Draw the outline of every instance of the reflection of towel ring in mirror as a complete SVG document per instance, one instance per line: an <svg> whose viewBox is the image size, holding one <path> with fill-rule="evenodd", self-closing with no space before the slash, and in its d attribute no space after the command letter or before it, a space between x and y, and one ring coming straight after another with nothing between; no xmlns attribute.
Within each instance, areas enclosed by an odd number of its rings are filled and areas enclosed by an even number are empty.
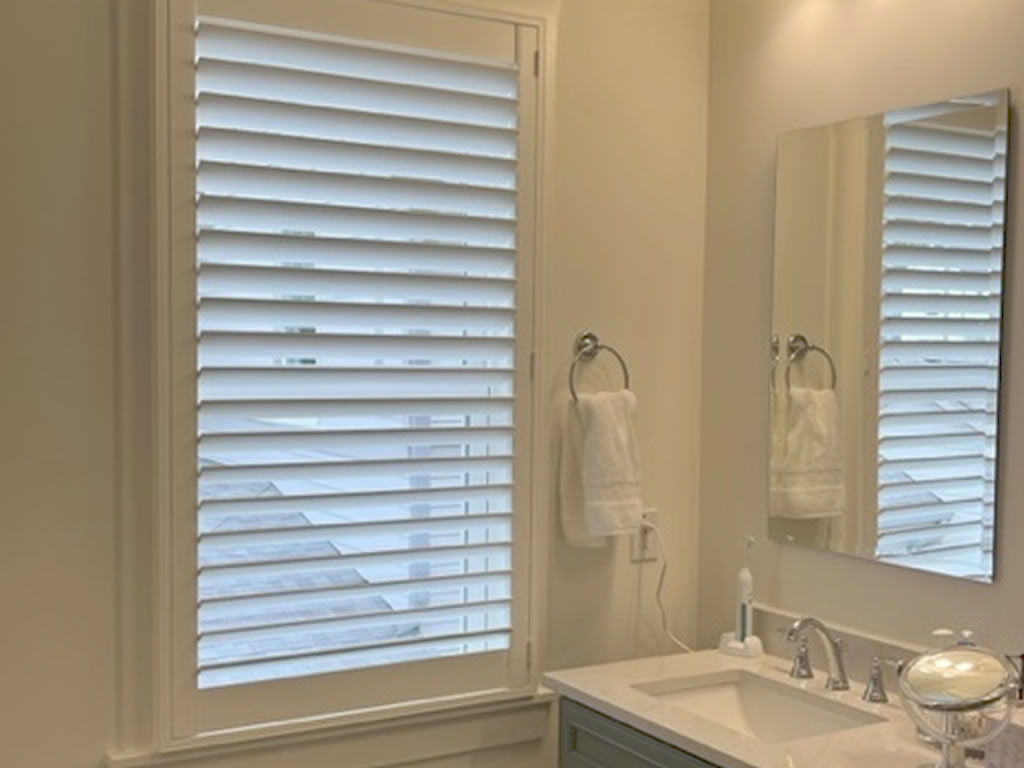
<svg viewBox="0 0 1024 768"><path fill-rule="evenodd" d="M568 380L570 393L574 402L578 402L578 395L575 387L574 378L577 366L580 361L589 361L594 359L600 350L610 351L618 361L621 367L624 379L624 388L628 390L630 386L630 376L628 367L624 359L619 352L609 345L602 343L597 335L589 331L584 331L577 336L573 344L574 356L569 372Z"/></svg>
<svg viewBox="0 0 1024 768"><path fill-rule="evenodd" d="M789 337L787 347L789 354L785 372L785 381L787 392L791 387L791 372L792 364L800 359L809 352L820 352L825 358L829 367L831 378L830 388L834 390L837 382L837 372L832 356L824 348L812 343L802 334L793 334Z"/></svg>

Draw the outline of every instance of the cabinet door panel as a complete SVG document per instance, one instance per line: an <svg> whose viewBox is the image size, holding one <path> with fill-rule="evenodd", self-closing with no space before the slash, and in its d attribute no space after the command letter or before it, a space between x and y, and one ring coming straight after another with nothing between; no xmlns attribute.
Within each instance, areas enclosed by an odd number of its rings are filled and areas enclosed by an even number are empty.
<svg viewBox="0 0 1024 768"><path fill-rule="evenodd" d="M560 768L717 768L713 765L633 728L564 697L560 702Z"/></svg>

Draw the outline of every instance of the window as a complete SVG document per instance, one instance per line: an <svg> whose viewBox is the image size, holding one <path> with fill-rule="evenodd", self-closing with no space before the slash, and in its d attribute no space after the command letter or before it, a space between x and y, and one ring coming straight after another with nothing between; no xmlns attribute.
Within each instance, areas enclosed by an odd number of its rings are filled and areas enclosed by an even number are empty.
<svg viewBox="0 0 1024 768"><path fill-rule="evenodd" d="M189 338L193 385L176 389L177 456L192 463L176 472L174 577L174 716L177 735L281 719L367 709L416 700L506 692L527 687L529 369L537 30L515 23L365 2L344 4L355 29L379 30L367 38L219 16L200 14L179 39L194 52L194 66L179 70L171 125L193 129L172 139L172 150L194 161L171 206L193 230L171 250L177 284L178 351ZM406 38L395 45L380 33L397 19ZM450 19L467 45L451 44ZM209 2L214 11L246 3Z"/></svg>
<svg viewBox="0 0 1024 768"><path fill-rule="evenodd" d="M995 118L998 93L966 113L964 100L922 110L901 110L887 114L879 403L879 511L877 556L881 559L973 578L991 578L1004 210L1007 127Z"/></svg>

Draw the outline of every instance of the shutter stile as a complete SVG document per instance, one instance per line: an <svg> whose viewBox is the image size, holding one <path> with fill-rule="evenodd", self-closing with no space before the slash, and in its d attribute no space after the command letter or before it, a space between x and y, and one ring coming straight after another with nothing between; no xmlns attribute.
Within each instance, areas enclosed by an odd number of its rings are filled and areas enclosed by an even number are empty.
<svg viewBox="0 0 1024 768"><path fill-rule="evenodd" d="M196 28L196 187L198 386L198 687L209 688L509 649L511 630L516 341L517 69L507 64L298 36L205 19Z"/></svg>
<svg viewBox="0 0 1024 768"><path fill-rule="evenodd" d="M879 507L877 555L881 560L975 578L987 578L991 572L1002 274L1002 259L1007 135L992 97L974 106L992 112L986 131L941 118L965 107L960 102L886 115L886 168L883 237L879 389Z"/></svg>

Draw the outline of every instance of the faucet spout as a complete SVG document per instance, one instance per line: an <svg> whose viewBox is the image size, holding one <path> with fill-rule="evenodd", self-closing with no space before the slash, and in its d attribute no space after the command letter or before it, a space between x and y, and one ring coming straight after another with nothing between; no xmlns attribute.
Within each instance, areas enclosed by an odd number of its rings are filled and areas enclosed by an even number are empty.
<svg viewBox="0 0 1024 768"><path fill-rule="evenodd" d="M795 641L809 629L814 629L821 639L827 658L829 675L825 685L826 689L836 691L848 690L850 686L846 672L842 654L843 648L842 639L832 634L828 628L819 620L813 617L803 617L793 622L787 630L785 636L788 641Z"/></svg>

